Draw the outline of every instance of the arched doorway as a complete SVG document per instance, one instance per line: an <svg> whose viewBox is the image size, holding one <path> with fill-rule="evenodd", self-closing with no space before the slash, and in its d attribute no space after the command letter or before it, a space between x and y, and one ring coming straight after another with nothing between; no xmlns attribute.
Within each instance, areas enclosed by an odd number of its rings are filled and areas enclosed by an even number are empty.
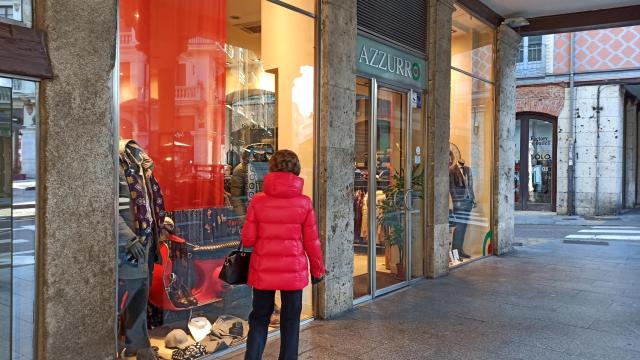
<svg viewBox="0 0 640 360"><path fill-rule="evenodd" d="M542 211L555 211L556 207L557 139L557 118L542 114L524 112L517 114L516 125L516 130L514 138L515 146L514 201L516 210Z"/></svg>

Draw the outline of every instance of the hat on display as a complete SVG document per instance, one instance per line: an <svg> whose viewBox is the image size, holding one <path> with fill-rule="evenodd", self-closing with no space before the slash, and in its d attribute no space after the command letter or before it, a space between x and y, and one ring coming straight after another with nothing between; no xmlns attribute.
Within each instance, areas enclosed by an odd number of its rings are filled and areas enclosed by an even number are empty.
<svg viewBox="0 0 640 360"><path fill-rule="evenodd" d="M208 319L205 317L198 317L192 318L189 322L188 327L190 331L192 336L196 342L200 342L202 340L211 332L212 326Z"/></svg>
<svg viewBox="0 0 640 360"><path fill-rule="evenodd" d="M170 348L178 348L183 349L189 345L189 338L185 331L181 329L175 329L169 332L165 338L165 347Z"/></svg>

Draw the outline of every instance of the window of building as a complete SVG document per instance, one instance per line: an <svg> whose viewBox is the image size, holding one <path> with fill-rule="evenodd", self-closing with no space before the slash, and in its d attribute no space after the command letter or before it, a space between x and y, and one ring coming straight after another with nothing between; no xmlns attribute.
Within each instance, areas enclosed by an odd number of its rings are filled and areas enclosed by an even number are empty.
<svg viewBox="0 0 640 360"><path fill-rule="evenodd" d="M475 258L491 254L491 206L493 158L494 87L493 80L494 44L495 32L492 28L475 18L463 9L456 7L453 17L451 91L449 174L450 201L449 210L449 223L450 265L457 265L471 258Z"/></svg>
<svg viewBox="0 0 640 360"><path fill-rule="evenodd" d="M30 27L32 26L32 0L0 0L0 22L20 23L25 26Z"/></svg>
<svg viewBox="0 0 640 360"><path fill-rule="evenodd" d="M9 19L13 19L13 6L6 6L2 5L4 6L0 6L0 17Z"/></svg>
<svg viewBox="0 0 640 360"><path fill-rule="evenodd" d="M542 61L543 57L543 47L542 36L532 36L530 37L523 37L519 46L518 63L538 62Z"/></svg>
<svg viewBox="0 0 640 360"><path fill-rule="evenodd" d="M542 61L542 36L533 36L528 38L528 61L531 62Z"/></svg>
<svg viewBox="0 0 640 360"><path fill-rule="evenodd" d="M174 232L161 231L153 235L158 244L155 250L146 243L143 260L130 256L126 233L132 230L131 198L140 199L135 182L124 178L126 171L135 167L121 155L120 215L119 240L119 348L127 355L141 346L156 345L162 358L171 358L175 345L167 341L170 332L177 329L186 331L188 345L200 341L210 354L243 344L248 331L248 316L251 309L251 289L247 286L229 286L217 278L226 255L238 246L247 208L255 194L261 191L271 155L278 149L295 150L301 161L305 195L313 196L314 173L315 21L310 1L288 1L284 5L279 2L263 0L231 1L167 1L157 4L151 0L120 1L119 128L122 151L134 155L141 150L148 155L148 163L159 187L141 198L148 203L149 199L162 199L166 216L157 211L152 217L174 223ZM313 316L311 286L303 292L303 319ZM280 325L277 309L270 326L274 331ZM144 290L148 283L150 287L148 297ZM136 319L149 325L148 331ZM302 10L292 6L307 4ZM135 140L135 146L125 139Z"/></svg>

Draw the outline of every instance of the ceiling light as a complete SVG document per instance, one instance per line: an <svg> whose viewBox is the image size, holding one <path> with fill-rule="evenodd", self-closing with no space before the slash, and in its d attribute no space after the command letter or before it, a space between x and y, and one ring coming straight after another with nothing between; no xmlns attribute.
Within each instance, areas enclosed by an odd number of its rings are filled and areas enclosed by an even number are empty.
<svg viewBox="0 0 640 360"><path fill-rule="evenodd" d="M513 18L508 18L504 20L503 24L504 24L512 28L517 28L525 26L528 26L530 23L526 18L522 17L511 17Z"/></svg>

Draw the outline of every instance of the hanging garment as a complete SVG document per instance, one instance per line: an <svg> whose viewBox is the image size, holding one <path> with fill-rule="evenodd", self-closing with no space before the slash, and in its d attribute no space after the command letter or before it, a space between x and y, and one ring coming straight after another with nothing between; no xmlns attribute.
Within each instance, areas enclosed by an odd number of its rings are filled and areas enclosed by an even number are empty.
<svg viewBox="0 0 640 360"><path fill-rule="evenodd" d="M376 236L377 234L376 244L384 244L384 235L383 226L379 224L377 220L383 215L382 210L382 205L386 198L385 193L381 190L376 190L376 204L377 202L376 210ZM365 242L369 242L368 238L369 234L368 225L368 221L367 220L369 215L368 196L364 196L362 211L362 217L364 226L362 226L361 231L361 235Z"/></svg>
<svg viewBox="0 0 640 360"><path fill-rule="evenodd" d="M148 276L148 263L157 262L160 258L158 252L158 243L161 229L164 225L165 210L164 205L164 199L160 187L153 174L154 163L134 140L121 140L119 146L120 178L120 197L129 201L127 206L121 206L119 221L119 238L124 231L128 227L136 238L119 239L119 278L140 278ZM142 264L126 250L135 241L141 242L150 258L144 260Z"/></svg>
<svg viewBox="0 0 640 360"><path fill-rule="evenodd" d="M362 241L361 235L361 231L364 221L363 214L363 210L364 198L366 193L360 190L357 190L354 195L354 241L358 242Z"/></svg>

